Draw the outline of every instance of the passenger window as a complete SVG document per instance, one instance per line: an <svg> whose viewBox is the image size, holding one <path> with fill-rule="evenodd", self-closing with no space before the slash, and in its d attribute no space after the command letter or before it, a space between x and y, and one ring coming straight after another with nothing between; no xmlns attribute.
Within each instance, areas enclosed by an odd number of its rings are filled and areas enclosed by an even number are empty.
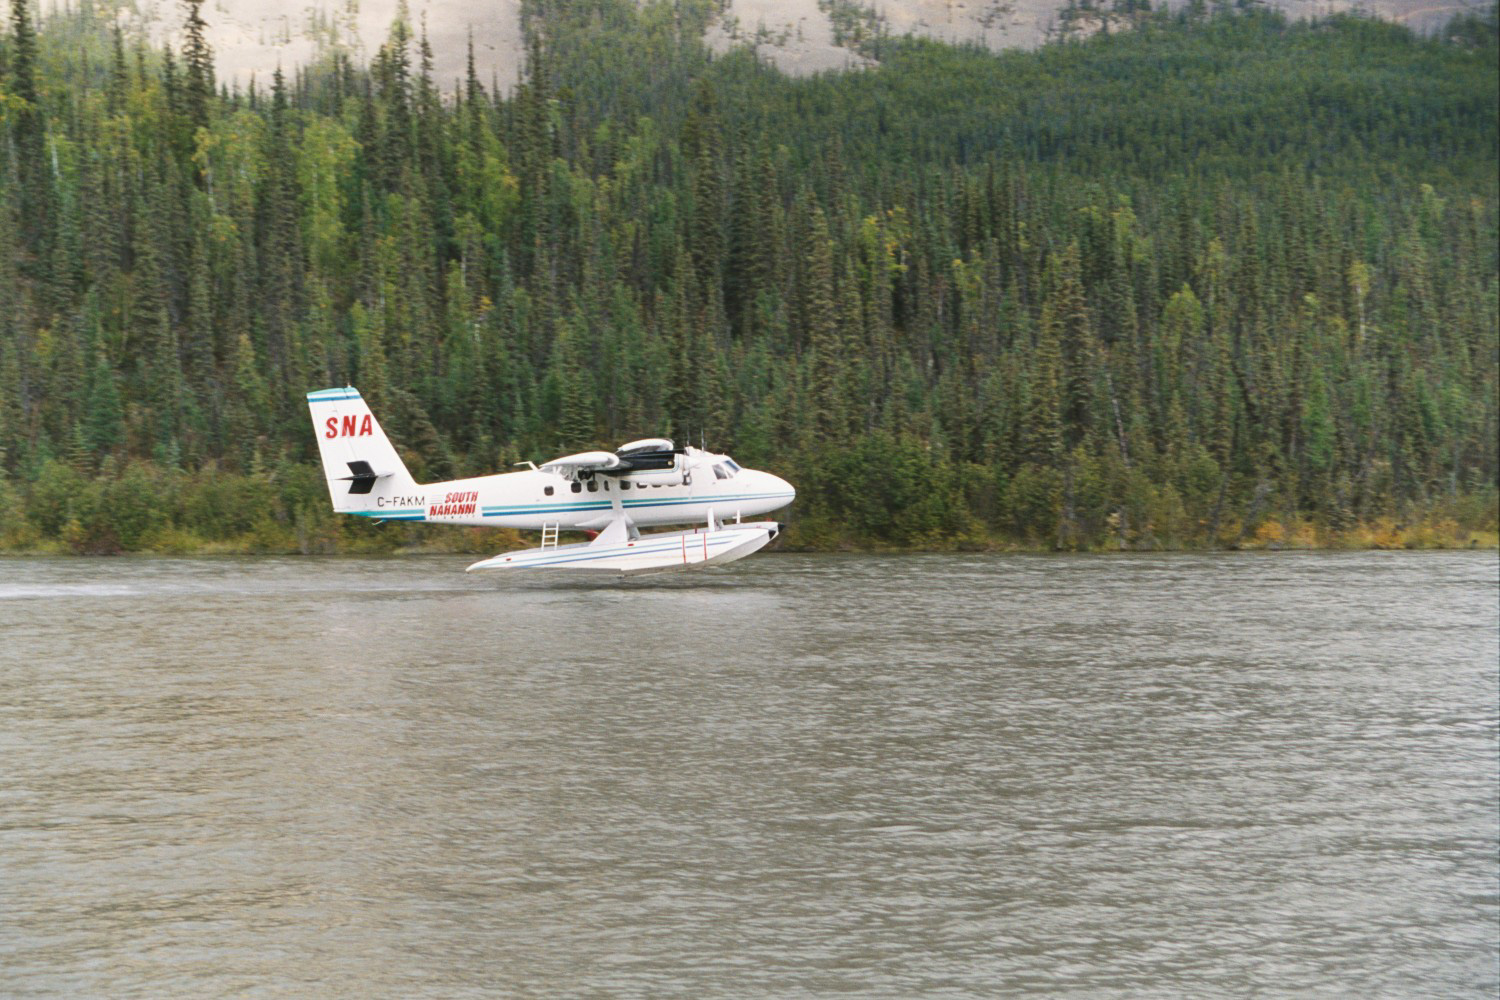
<svg viewBox="0 0 1500 1000"><path fill-rule="evenodd" d="M622 490L627 490L631 488L631 483L628 481L621 481L620 486Z"/></svg>
<svg viewBox="0 0 1500 1000"><path fill-rule="evenodd" d="M571 492L576 493L580 493L582 489L581 484L577 482L573 482L571 485Z"/></svg>
<svg viewBox="0 0 1500 1000"><path fill-rule="evenodd" d="M589 492L597 492L599 488L598 480L589 480L587 488Z"/></svg>
<svg viewBox="0 0 1500 1000"><path fill-rule="evenodd" d="M550 496L554 495L554 487L549 485L544 488L544 495Z"/></svg>
<svg viewBox="0 0 1500 1000"><path fill-rule="evenodd" d="M604 483L604 491L610 491L611 487L610 483L607 479Z"/></svg>

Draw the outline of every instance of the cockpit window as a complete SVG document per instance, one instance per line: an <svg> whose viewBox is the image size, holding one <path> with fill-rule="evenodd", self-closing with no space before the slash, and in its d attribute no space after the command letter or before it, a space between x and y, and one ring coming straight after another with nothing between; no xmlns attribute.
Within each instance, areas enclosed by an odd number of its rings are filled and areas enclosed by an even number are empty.
<svg viewBox="0 0 1500 1000"><path fill-rule="evenodd" d="M717 479L723 480L731 478L732 474L723 463L714 465L713 469Z"/></svg>
<svg viewBox="0 0 1500 1000"><path fill-rule="evenodd" d="M740 466L731 458L726 458L724 464L726 465L734 472L742 471Z"/></svg>

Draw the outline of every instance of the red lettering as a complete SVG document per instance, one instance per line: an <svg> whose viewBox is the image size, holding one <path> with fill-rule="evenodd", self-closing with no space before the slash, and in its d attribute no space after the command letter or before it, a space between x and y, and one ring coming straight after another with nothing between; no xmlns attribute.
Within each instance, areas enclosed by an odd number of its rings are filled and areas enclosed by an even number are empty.
<svg viewBox="0 0 1500 1000"><path fill-rule="evenodd" d="M342 418L341 432L341 436L354 436L356 432L356 417L352 415L347 415Z"/></svg>
<svg viewBox="0 0 1500 1000"><path fill-rule="evenodd" d="M338 432L336 417L329 417L326 421L326 425L327 429L325 433L325 437L331 439L337 436Z"/></svg>
<svg viewBox="0 0 1500 1000"><path fill-rule="evenodd" d="M450 493L444 499L444 503L430 505L428 515L431 518L471 516L475 516L477 504L473 502L456 502L460 498L466 496L477 496L477 494L456 494Z"/></svg>
<svg viewBox="0 0 1500 1000"><path fill-rule="evenodd" d="M372 420L371 415L367 413L364 416L358 432L360 436L373 435Z"/></svg>

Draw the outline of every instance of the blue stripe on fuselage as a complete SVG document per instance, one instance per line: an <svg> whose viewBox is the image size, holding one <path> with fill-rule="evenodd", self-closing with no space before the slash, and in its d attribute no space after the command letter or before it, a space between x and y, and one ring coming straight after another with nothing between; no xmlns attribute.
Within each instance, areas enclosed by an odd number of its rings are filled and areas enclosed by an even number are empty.
<svg viewBox="0 0 1500 1000"><path fill-rule="evenodd" d="M567 504L544 504L483 507L481 517L500 517L595 512L610 510L613 504L605 499ZM637 510L650 507L658 507L741 502L789 498L795 494L749 494L711 497L710 496L655 500L635 500L621 501L624 508ZM426 509L413 509L349 511L350 515L385 520L428 520ZM439 518L437 524L446 519Z"/></svg>
<svg viewBox="0 0 1500 1000"><path fill-rule="evenodd" d="M622 499L622 507L629 509L639 509L647 507L744 502L784 498L789 499L796 494L790 493L773 494L751 494L720 496L707 496L654 500ZM578 512L609 509L612 505L610 501L587 501L573 504L492 506L482 507L484 516L508 516L532 514Z"/></svg>

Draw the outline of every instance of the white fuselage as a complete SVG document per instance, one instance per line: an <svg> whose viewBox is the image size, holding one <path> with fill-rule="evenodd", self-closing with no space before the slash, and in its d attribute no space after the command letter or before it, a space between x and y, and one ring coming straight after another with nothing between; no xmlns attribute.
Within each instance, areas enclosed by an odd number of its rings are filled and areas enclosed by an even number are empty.
<svg viewBox="0 0 1500 1000"><path fill-rule="evenodd" d="M711 516L722 524L747 519L785 507L795 498L795 489L783 479L769 473L736 467L727 457L690 448L679 457L676 469L621 475L572 476L543 468L413 487L407 495L373 496L372 509L352 513L376 519L542 530L556 525L560 530L597 530L606 526L623 512L636 527L704 523Z"/></svg>

